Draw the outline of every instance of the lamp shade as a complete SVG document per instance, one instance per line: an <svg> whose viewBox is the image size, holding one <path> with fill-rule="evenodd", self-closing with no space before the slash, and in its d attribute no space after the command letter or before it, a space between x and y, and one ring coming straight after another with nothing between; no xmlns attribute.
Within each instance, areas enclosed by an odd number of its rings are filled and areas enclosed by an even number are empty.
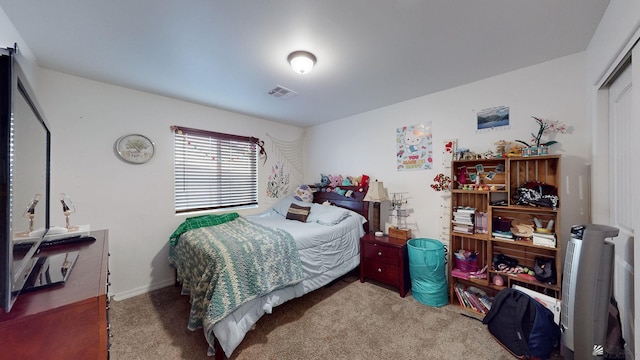
<svg viewBox="0 0 640 360"><path fill-rule="evenodd" d="M296 51L288 55L288 61L294 71L300 74L305 74L310 72L315 64L316 58L312 53L305 51Z"/></svg>
<svg viewBox="0 0 640 360"><path fill-rule="evenodd" d="M389 199L387 191L384 187L383 182L374 181L370 184L367 192L363 200L371 202L378 202L389 201Z"/></svg>

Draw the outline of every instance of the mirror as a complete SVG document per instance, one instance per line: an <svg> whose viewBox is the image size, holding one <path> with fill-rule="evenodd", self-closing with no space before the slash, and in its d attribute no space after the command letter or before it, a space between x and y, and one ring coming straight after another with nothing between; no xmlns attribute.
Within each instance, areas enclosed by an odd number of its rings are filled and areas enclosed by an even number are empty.
<svg viewBox="0 0 640 360"><path fill-rule="evenodd" d="M36 232L44 230L46 223L46 202L39 199L47 195L47 132L40 120L33 111L21 90L19 96L15 96L12 116L13 124L13 154L12 161L13 179L12 183L13 193L12 226L15 240L25 236L25 231ZM33 223L30 229L31 216ZM33 207L33 214L30 213ZM39 197L36 202L37 194Z"/></svg>

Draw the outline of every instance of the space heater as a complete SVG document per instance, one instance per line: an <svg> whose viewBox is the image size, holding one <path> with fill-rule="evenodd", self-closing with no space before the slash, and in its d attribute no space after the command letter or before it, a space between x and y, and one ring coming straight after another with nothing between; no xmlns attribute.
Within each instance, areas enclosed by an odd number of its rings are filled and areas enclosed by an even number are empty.
<svg viewBox="0 0 640 360"><path fill-rule="evenodd" d="M601 359L604 352L604 348L608 323L608 311L612 289L614 253L614 244L606 239L618 236L619 229L605 225L590 224L586 225L576 225L571 228L571 236L567 246L563 271L562 292L562 301L560 323L564 359Z"/></svg>

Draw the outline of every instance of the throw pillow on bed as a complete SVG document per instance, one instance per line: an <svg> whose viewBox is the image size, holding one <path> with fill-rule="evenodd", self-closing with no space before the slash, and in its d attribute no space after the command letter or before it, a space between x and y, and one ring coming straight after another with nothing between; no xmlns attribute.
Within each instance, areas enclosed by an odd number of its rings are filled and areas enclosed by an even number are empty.
<svg viewBox="0 0 640 360"><path fill-rule="evenodd" d="M286 215L286 219L293 220L301 221L302 222L306 222L307 218L308 217L310 213L311 207L306 207L297 205L293 202L290 206L288 211Z"/></svg>
<svg viewBox="0 0 640 360"><path fill-rule="evenodd" d="M296 200L310 203L313 202L313 192L311 188L307 185L300 185L295 191L293 196Z"/></svg>

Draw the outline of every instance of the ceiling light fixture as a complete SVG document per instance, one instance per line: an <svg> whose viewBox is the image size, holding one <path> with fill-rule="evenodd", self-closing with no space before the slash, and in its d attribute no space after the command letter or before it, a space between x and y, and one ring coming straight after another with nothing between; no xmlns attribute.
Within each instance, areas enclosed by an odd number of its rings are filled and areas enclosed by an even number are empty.
<svg viewBox="0 0 640 360"><path fill-rule="evenodd" d="M287 59L291 66L294 71L300 74L306 74L310 72L313 68L317 59L312 53L305 51L296 51L289 54Z"/></svg>

